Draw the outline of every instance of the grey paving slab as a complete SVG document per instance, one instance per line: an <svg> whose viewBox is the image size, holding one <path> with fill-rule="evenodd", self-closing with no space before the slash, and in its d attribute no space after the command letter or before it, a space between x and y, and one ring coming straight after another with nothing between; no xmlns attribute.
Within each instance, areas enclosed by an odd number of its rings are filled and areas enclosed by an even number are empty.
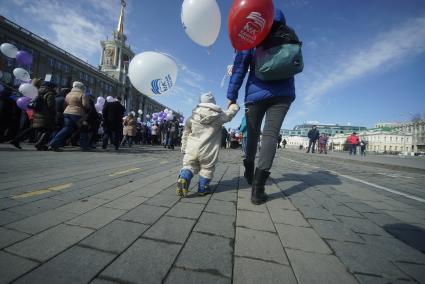
<svg viewBox="0 0 425 284"><path fill-rule="evenodd" d="M202 232L229 238L234 239L235 231L235 217L204 212L194 228L194 231Z"/></svg>
<svg viewBox="0 0 425 284"><path fill-rule="evenodd" d="M232 270L233 246L231 240L225 238L193 232L186 243L179 256L175 264L177 266L181 268L187 268L200 271L213 271L217 275L230 278L232 274Z"/></svg>
<svg viewBox="0 0 425 284"><path fill-rule="evenodd" d="M236 201L237 199L237 195L236 191L222 191L214 193L211 199L215 200L230 201L228 202Z"/></svg>
<svg viewBox="0 0 425 284"><path fill-rule="evenodd" d="M381 277L389 279L408 279L408 276L399 269L393 264L378 250L377 250L372 246L368 245L336 241L329 241L329 243L336 255L348 269L350 273L358 273L381 276Z"/></svg>
<svg viewBox="0 0 425 284"><path fill-rule="evenodd" d="M330 254L332 253L328 246L312 228L300 227L293 226L281 224L276 224L276 228L280 238L285 248L289 248L302 250L307 252L311 252L325 254Z"/></svg>
<svg viewBox="0 0 425 284"><path fill-rule="evenodd" d="M52 209L56 208L66 203L65 201L57 200L49 198L44 198L46 199L43 199L32 202L22 205L9 208L8 211L14 212L17 213L28 216L32 216L46 211Z"/></svg>
<svg viewBox="0 0 425 284"><path fill-rule="evenodd" d="M33 261L23 258L1 251L0 252L0 283L9 283L15 279L39 265L38 262Z"/></svg>
<svg viewBox="0 0 425 284"><path fill-rule="evenodd" d="M145 203L148 205L160 206L167 207L171 207L177 203L177 201L181 198L176 195L168 195L164 194L162 195L160 194L153 197L147 201Z"/></svg>
<svg viewBox="0 0 425 284"><path fill-rule="evenodd" d="M364 284L387 284L391 283L392 284L398 283L402 283L406 284L411 282L409 281L403 281L401 282L394 279L389 280L378 275L376 276L360 274L354 274L359 283Z"/></svg>
<svg viewBox="0 0 425 284"><path fill-rule="evenodd" d="M29 237L30 235L28 234L13 230L7 229L0 227L0 249L1 249L10 245L17 242Z"/></svg>
<svg viewBox="0 0 425 284"><path fill-rule="evenodd" d="M381 211L383 213L376 213L378 214L372 213L362 213L363 217L364 216L371 221L378 225L382 227L390 225L402 223L402 221Z"/></svg>
<svg viewBox="0 0 425 284"><path fill-rule="evenodd" d="M189 193L188 197L186 198L182 198L180 201L180 202L185 203L206 204L207 204L210 199L210 195L200 196L196 193Z"/></svg>
<svg viewBox="0 0 425 284"><path fill-rule="evenodd" d="M198 219L202 212L205 206L202 204L196 204L179 202L170 210L166 213L166 215L176 217L181 217L185 218Z"/></svg>
<svg viewBox="0 0 425 284"><path fill-rule="evenodd" d="M268 213L267 210L266 204L256 205L252 204L251 200L250 199L251 194L250 193L246 195L249 197L243 197L242 199L240 194L237 203L237 209L240 210L247 211L251 211L263 213Z"/></svg>
<svg viewBox="0 0 425 284"><path fill-rule="evenodd" d="M327 210L322 207L316 207L302 206L304 207L299 207L299 210L305 218L310 219L328 220L337 222L338 221L334 215L333 215Z"/></svg>
<svg viewBox="0 0 425 284"><path fill-rule="evenodd" d="M352 218L353 217L338 216L337 218L346 226L355 232L360 233L366 234L381 235L387 235L387 234L382 228L377 225L366 219Z"/></svg>
<svg viewBox="0 0 425 284"><path fill-rule="evenodd" d="M92 196L94 198L108 200L114 200L125 195L130 193L135 190L131 189L126 189L121 186L117 188L114 188L104 191Z"/></svg>
<svg viewBox="0 0 425 284"><path fill-rule="evenodd" d="M18 255L39 261L45 261L73 245L93 232L93 230L79 227L64 225L62 224L57 226L13 245L5 249L5 250Z"/></svg>
<svg viewBox="0 0 425 284"><path fill-rule="evenodd" d="M345 205L354 210L361 213L381 213L381 210L370 206L367 204L363 202L346 202Z"/></svg>
<svg viewBox="0 0 425 284"><path fill-rule="evenodd" d="M108 202L108 201L103 200L95 198L84 198L86 199L79 200L57 208L58 211L62 211L74 213L78 214L82 214L94 209Z"/></svg>
<svg viewBox="0 0 425 284"><path fill-rule="evenodd" d="M99 207L95 209L79 216L67 222L67 224L73 225L77 225L82 227L89 228L98 229L116 219L125 213L127 211L118 209L102 207Z"/></svg>
<svg viewBox="0 0 425 284"><path fill-rule="evenodd" d="M237 210L237 215L236 226L252 229L273 232L275 232L275 229L268 213L262 213L251 211Z"/></svg>
<svg viewBox="0 0 425 284"><path fill-rule="evenodd" d="M233 283L247 284L250 283L254 284L261 283L268 283L272 284L277 283L292 283L296 284L297 281L291 268L287 266L272 262L267 262L255 259L251 259L242 257L235 257L233 280Z"/></svg>
<svg viewBox="0 0 425 284"><path fill-rule="evenodd" d="M231 283L231 279L220 276L213 273L200 272L192 270L178 268L174 266L166 279L165 283L173 284L178 283L191 284L206 283L229 284Z"/></svg>
<svg viewBox="0 0 425 284"><path fill-rule="evenodd" d="M105 279L96 278L95 280L94 278L94 280L89 283L91 284L116 284L119 282L105 280Z"/></svg>
<svg viewBox="0 0 425 284"><path fill-rule="evenodd" d="M126 195L126 196L121 197L109 203L102 205L105 207L127 210L127 211L136 207L146 201L147 199L146 197L130 196Z"/></svg>
<svg viewBox="0 0 425 284"><path fill-rule="evenodd" d="M54 226L55 226L76 216L76 213L67 212L56 210L52 210L46 212L17 221L6 225L6 227L32 234L35 234Z"/></svg>
<svg viewBox="0 0 425 284"><path fill-rule="evenodd" d="M291 225L295 226L310 227L310 225L298 211L279 209L281 208L274 208L269 210L270 214L271 217L274 223L278 223Z"/></svg>
<svg viewBox="0 0 425 284"><path fill-rule="evenodd" d="M9 210L1 210L0 213L0 226L17 221L27 217L27 216L20 214L8 211Z"/></svg>
<svg viewBox="0 0 425 284"><path fill-rule="evenodd" d="M211 200L207 205L205 209L205 211L222 215L235 216L236 216L236 207L235 202L230 202L218 200Z"/></svg>
<svg viewBox="0 0 425 284"><path fill-rule="evenodd" d="M168 209L169 208L164 207L152 206L144 204L141 204L141 205L133 209L127 213L121 216L119 219L127 221L136 222L149 225L152 224L162 216Z"/></svg>
<svg viewBox="0 0 425 284"><path fill-rule="evenodd" d="M5 194L6 198L1 198L1 195L0 198L0 210L6 209L11 207L16 206L21 204L20 202L13 199L7 197L11 194Z"/></svg>
<svg viewBox="0 0 425 284"><path fill-rule="evenodd" d="M71 284L78 283L87 283L103 269L115 256L115 255L91 249L75 246L57 256L19 279L16 283L29 283L33 284L58 283L67 283Z"/></svg>
<svg viewBox="0 0 425 284"><path fill-rule="evenodd" d="M321 220L310 219L309 222L312 226L322 238L336 240L344 241L361 242L359 243L365 242L360 237L341 222L335 222L331 221Z"/></svg>
<svg viewBox="0 0 425 284"><path fill-rule="evenodd" d="M272 199L267 202L267 207L270 209L277 209L292 210L296 211L297 210L292 203L288 198L283 197L281 198L276 198Z"/></svg>
<svg viewBox="0 0 425 284"><path fill-rule="evenodd" d="M245 257L257 259L265 261L289 265L288 259L285 254L280 240L277 234L275 233L266 232L247 229L236 227L235 250L235 255Z"/></svg>
<svg viewBox="0 0 425 284"><path fill-rule="evenodd" d="M186 240L190 233L196 221L191 219L179 218L164 216L144 233L143 237L171 242L178 243L182 243Z"/></svg>
<svg viewBox="0 0 425 284"><path fill-rule="evenodd" d="M347 284L353 284L357 282L353 276L347 271L346 267L342 264L338 258L333 255L325 255L305 252L297 250L286 249L287 254L290 261L291 265L300 284L312 284L319 283L338 284L342 283Z"/></svg>
<svg viewBox="0 0 425 284"><path fill-rule="evenodd" d="M118 254L122 252L141 235L148 227L148 225L141 224L130 222L123 221L119 220L115 220L110 223L92 234L87 238L83 240L80 244L84 246L89 246L101 250L113 253Z"/></svg>
<svg viewBox="0 0 425 284"><path fill-rule="evenodd" d="M107 279L116 279L121 282L142 283L161 283L162 279L165 277L180 249L181 245L172 244L145 239L139 239L113 262L101 273L100 278L104 277Z"/></svg>
<svg viewBox="0 0 425 284"><path fill-rule="evenodd" d="M425 275L424 270L425 272L425 264L421 264L402 262L395 262L396 266L412 278L419 283L425 283Z"/></svg>
<svg viewBox="0 0 425 284"><path fill-rule="evenodd" d="M393 224L384 227L384 230L389 234L408 245L413 248L422 252L425 253L425 230L418 230L418 227L413 226L408 224Z"/></svg>

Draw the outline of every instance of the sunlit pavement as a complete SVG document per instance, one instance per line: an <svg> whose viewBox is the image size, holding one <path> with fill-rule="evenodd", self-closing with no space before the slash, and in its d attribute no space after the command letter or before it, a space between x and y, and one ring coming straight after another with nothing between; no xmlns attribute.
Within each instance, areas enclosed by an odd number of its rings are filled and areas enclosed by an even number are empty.
<svg viewBox="0 0 425 284"><path fill-rule="evenodd" d="M250 203L250 189L243 177L242 157L239 150L222 150L212 185L214 194L203 197L195 195L197 179L192 180L192 192L189 198L180 199L175 193L175 184L182 157L178 149L171 151L158 146L136 146L130 149L84 152L69 148L62 152L38 152L27 144L21 152L4 143L0 147L0 283L14 282L23 283L190 283L425 283L425 194L424 190L425 170L415 162L404 164L387 162L380 160L353 158L341 154L332 155L307 154L296 150L278 150L266 191L270 198L266 204L255 206Z"/></svg>

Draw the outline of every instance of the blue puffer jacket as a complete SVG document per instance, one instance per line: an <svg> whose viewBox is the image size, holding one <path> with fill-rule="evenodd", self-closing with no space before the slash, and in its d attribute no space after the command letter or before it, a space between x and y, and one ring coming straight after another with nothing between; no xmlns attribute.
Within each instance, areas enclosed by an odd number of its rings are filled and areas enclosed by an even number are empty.
<svg viewBox="0 0 425 284"><path fill-rule="evenodd" d="M267 99L282 96L291 97L294 101L295 97L295 91L294 78L292 77L284 80L268 81L259 80L255 75L255 49L251 49L237 52L234 62L233 71L229 84L227 95L227 98L231 101L237 102L236 101L238 97L238 92L248 71L248 67L250 69L246 85L245 96L245 104L253 103ZM277 9L275 11L274 21L278 21L286 24L285 18L281 10Z"/></svg>

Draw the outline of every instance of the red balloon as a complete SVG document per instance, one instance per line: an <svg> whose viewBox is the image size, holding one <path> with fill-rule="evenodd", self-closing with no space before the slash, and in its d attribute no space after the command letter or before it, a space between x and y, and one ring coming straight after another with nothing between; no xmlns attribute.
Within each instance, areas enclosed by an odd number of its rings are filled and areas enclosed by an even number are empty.
<svg viewBox="0 0 425 284"><path fill-rule="evenodd" d="M230 10L228 18L228 32L233 47L238 50L244 50L256 47L258 45L264 40L270 31L273 23L274 15L274 6L272 0L235 0Z"/></svg>

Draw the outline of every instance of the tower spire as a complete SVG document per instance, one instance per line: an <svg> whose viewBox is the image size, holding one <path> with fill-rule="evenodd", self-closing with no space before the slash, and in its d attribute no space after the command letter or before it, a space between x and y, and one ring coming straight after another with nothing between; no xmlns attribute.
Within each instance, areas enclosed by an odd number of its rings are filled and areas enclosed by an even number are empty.
<svg viewBox="0 0 425 284"><path fill-rule="evenodd" d="M126 7L126 3L125 0L121 0L121 10L120 14L117 28L117 32L122 35L124 34L124 8Z"/></svg>

